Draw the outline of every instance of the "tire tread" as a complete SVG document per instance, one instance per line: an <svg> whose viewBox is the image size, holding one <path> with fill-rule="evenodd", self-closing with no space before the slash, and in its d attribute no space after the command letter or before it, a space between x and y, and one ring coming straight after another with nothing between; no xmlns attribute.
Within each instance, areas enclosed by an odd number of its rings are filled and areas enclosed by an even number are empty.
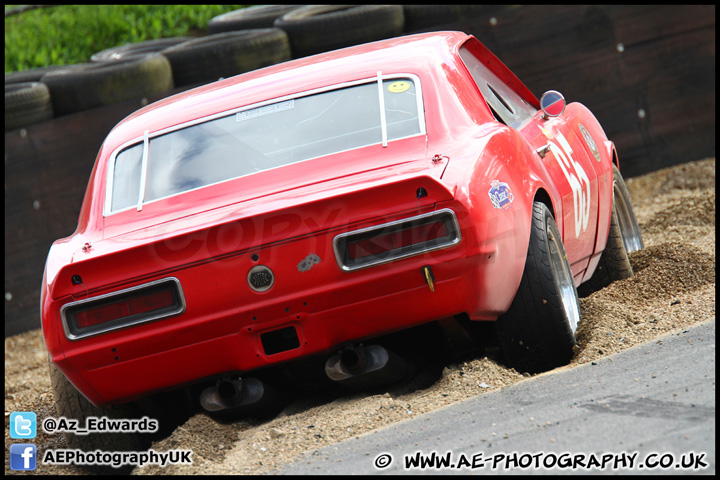
<svg viewBox="0 0 720 480"><path fill-rule="evenodd" d="M533 210L531 233L525 269L516 296L507 312L496 321L496 329L502 349L510 364L520 371L534 373L551 369L568 363L572 357L572 348L576 343L575 337L564 317L562 299L555 286L550 261L549 243L546 241L545 222L553 219L545 204L535 203Z"/></svg>

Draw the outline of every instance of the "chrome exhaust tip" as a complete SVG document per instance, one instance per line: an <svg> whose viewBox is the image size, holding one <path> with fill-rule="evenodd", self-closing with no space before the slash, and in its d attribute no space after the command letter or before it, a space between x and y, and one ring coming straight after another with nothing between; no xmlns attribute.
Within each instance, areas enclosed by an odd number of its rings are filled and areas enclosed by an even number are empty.
<svg viewBox="0 0 720 480"><path fill-rule="evenodd" d="M221 413L256 414L261 414L271 410L278 406L280 398L278 393L263 382L256 378L222 377L214 384L204 389L200 396L200 402L203 409L210 413L217 414Z"/></svg>
<svg viewBox="0 0 720 480"><path fill-rule="evenodd" d="M408 373L409 369L407 363L399 356L378 345L372 345L365 347L361 345L347 347L327 360L325 367L325 372L328 377L335 382L349 388L363 388L384 386L402 380Z"/></svg>

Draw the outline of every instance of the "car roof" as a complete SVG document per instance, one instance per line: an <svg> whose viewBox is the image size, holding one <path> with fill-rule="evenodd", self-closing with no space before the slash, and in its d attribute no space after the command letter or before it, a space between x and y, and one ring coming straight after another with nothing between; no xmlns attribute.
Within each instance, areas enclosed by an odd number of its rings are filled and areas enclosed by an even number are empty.
<svg viewBox="0 0 720 480"><path fill-rule="evenodd" d="M116 126L106 140L105 146L112 150L129 141L141 137L145 131L155 132L210 115L263 101L317 88L376 76L378 71L384 73L414 73L422 78L440 70L439 66L448 62L447 54L454 51L472 36L460 32L446 31L397 37L301 58L235 76L168 97L145 107L127 117Z"/></svg>

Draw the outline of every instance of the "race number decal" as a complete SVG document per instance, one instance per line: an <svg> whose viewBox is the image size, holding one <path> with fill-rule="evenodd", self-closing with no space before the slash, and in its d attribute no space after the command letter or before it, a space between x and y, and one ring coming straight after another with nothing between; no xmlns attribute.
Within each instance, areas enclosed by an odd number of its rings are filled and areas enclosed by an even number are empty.
<svg viewBox="0 0 720 480"><path fill-rule="evenodd" d="M590 213L590 181L581 165L572 158L573 150L561 132L554 135L557 143L551 140L548 143L553 154L572 190L574 205L575 233L575 237L578 238L581 232L586 231Z"/></svg>

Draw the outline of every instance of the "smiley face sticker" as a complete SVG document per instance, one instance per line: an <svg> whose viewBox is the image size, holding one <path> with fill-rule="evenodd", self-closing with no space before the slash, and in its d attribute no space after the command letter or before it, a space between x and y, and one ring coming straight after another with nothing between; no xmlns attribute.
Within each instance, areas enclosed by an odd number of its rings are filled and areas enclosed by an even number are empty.
<svg viewBox="0 0 720 480"><path fill-rule="evenodd" d="M411 83L407 81L397 81L388 85L387 92L394 93L401 93L406 91L411 87Z"/></svg>

